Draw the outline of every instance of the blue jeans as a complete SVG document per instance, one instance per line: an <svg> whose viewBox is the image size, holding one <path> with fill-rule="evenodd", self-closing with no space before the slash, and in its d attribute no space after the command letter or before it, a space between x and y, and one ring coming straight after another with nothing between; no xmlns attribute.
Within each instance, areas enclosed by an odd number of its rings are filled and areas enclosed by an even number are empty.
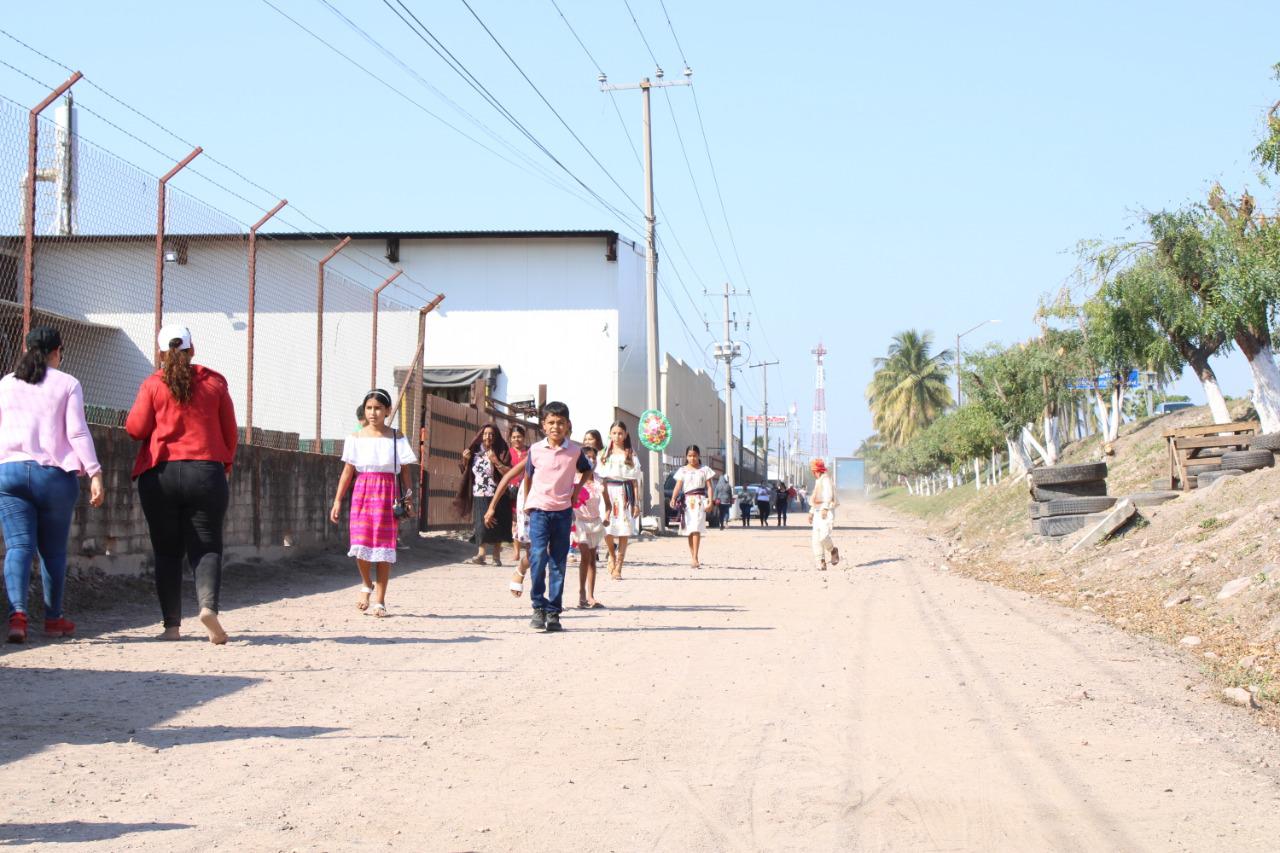
<svg viewBox="0 0 1280 853"><path fill-rule="evenodd" d="M68 539L73 513L80 491L76 475L56 467L40 465L30 461L0 463L0 524L5 542L4 577L11 612L25 613L33 560L37 552L43 561L41 569L46 619L62 617L62 602L65 583Z"/></svg>
<svg viewBox="0 0 1280 853"><path fill-rule="evenodd" d="M531 601L533 609L556 613L561 612L567 556L570 545L570 533L572 522L572 510L549 511L534 509L528 511L532 581L531 586Z"/></svg>

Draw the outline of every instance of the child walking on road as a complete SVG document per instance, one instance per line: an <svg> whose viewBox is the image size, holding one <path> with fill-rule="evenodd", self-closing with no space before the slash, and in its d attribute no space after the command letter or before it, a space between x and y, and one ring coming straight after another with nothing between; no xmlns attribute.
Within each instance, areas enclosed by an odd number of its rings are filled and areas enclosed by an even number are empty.
<svg viewBox="0 0 1280 853"><path fill-rule="evenodd" d="M599 484L593 478L579 490L574 503L574 511L577 545L580 557L579 570L579 609L596 609L604 606L594 598L598 549L604 540L604 526L601 514L601 496ZM597 456L596 447L584 444L583 452L594 467Z"/></svg>
<svg viewBox="0 0 1280 853"><path fill-rule="evenodd" d="M407 510L411 496L409 466L417 460L406 437L397 434L385 424L392 405L390 395L383 389L373 389L366 394L364 401L365 426L345 440L341 459L344 465L330 513L330 521L339 524L343 498L354 480L349 518L350 544L348 555L356 559L362 582L356 607L370 616L385 617L387 613L385 601L391 566L396 561L398 520L392 508L397 496L396 477L401 479L400 492ZM377 598L371 603L370 595Z"/></svg>
<svg viewBox="0 0 1280 853"><path fill-rule="evenodd" d="M610 444L597 462L597 473L603 483L603 500L605 515L605 541L609 556L608 565L612 579L620 581L628 542L640 512L638 497L640 493L641 470L638 460L632 450L630 437L626 425L619 421L611 426L609 436Z"/></svg>
<svg viewBox="0 0 1280 853"><path fill-rule="evenodd" d="M813 493L810 500L809 519L812 527L811 538L812 549L818 569L825 571L828 563L828 554L831 566L838 565L840 558L839 552L832 539L835 509L838 504L836 499L834 485L823 460L816 458L811 461L811 470L815 478Z"/></svg>
<svg viewBox="0 0 1280 853"><path fill-rule="evenodd" d="M525 466L525 478L528 484L525 506L529 524L531 571L531 600L533 615L530 624L534 629L549 632L561 631L560 615L562 608L563 587L573 514L572 505L575 495L592 477L591 464L579 444L568 439L571 427L568 408L563 402L553 401L544 405L542 425L546 438L530 447ZM499 501L505 498L505 490L518 475L514 469L505 475L483 518L487 527L496 524ZM580 475L575 487L574 474Z"/></svg>
<svg viewBox="0 0 1280 853"><path fill-rule="evenodd" d="M679 511L679 526L681 534L687 536L692 569L700 569L699 553L701 537L706 528L706 514L709 507L708 484L718 476L714 470L702 464L700 457L700 447L692 445L685 450L686 465L676 471L671 507Z"/></svg>

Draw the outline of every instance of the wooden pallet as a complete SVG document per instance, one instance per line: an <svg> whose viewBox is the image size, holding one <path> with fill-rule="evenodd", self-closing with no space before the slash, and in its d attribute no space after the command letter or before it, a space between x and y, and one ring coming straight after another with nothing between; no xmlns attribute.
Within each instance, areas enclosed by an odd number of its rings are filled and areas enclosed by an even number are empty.
<svg viewBox="0 0 1280 853"><path fill-rule="evenodd" d="M1257 434L1260 424L1254 421L1177 428L1165 431L1162 436L1166 439L1169 465L1168 488L1187 490L1194 488L1196 471L1219 465L1221 460L1216 456L1202 456L1206 449L1221 449L1225 451L1248 449L1250 436Z"/></svg>

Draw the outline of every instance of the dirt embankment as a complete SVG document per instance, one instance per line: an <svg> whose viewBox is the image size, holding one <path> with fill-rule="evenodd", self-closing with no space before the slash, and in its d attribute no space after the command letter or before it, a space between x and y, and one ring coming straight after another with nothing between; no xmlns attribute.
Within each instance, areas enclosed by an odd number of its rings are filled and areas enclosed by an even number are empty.
<svg viewBox="0 0 1280 853"><path fill-rule="evenodd" d="M889 505L928 518L948 540L947 567L952 571L1047 597L1062 604L1092 612L1125 629L1181 646L1226 687L1247 687L1262 705L1263 717L1280 724L1280 532L1280 469L1273 468L1220 481L1211 488L1189 492L1167 504L1141 510L1142 516L1110 540L1085 552L1066 553L1076 535L1053 541L1033 535L1028 523L1026 479L1010 480L978 492L971 485L933 498L912 498L892 491L881 498ZM1151 489L1151 481L1167 472L1165 441L1160 434L1169 428L1210 422L1206 409L1189 409L1171 416L1132 423L1124 431L1109 462L1109 494L1121 495ZM1062 463L1094 461L1102 457L1096 438L1067 447ZM1245 406L1238 404L1233 414L1243 416Z"/></svg>

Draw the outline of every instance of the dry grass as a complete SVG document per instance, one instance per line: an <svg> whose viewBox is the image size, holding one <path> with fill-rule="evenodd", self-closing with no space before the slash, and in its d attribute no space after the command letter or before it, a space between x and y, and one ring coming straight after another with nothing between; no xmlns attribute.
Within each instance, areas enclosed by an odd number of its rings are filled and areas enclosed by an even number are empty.
<svg viewBox="0 0 1280 853"><path fill-rule="evenodd" d="M1144 515L1115 538L1085 553L1065 554L1074 536L1060 542L1040 539L1029 532L1027 483L1008 481L977 493L971 486L932 498L887 497L885 503L930 520L950 541L948 560L952 570L986 581L1044 596L1066 605L1093 612L1121 628L1174 644L1189 636L1201 639L1199 645L1186 647L1207 673L1225 686L1250 686L1267 707L1262 716L1276 724L1280 718L1280 584L1280 470L1274 468L1220 481L1208 490L1191 492ZM1118 495L1151 489L1151 481L1165 472L1165 447L1161 432L1167 428L1209 422L1205 409L1190 409L1162 418L1127 425L1109 463L1109 492ZM1096 439L1068 447L1063 463L1093 461L1100 457ZM1247 577L1252 580L1243 591L1220 601L1217 596L1227 582ZM1232 415L1245 416L1244 404L1236 403Z"/></svg>

